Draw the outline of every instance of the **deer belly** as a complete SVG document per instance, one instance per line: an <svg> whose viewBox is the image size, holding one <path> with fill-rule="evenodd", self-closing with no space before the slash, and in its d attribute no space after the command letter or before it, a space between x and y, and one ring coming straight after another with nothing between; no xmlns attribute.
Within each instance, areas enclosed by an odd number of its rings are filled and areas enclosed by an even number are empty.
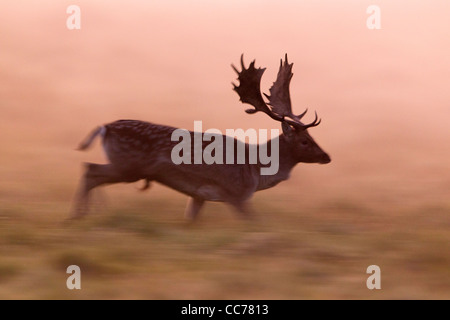
<svg viewBox="0 0 450 320"><path fill-rule="evenodd" d="M180 192L192 197L200 198L209 201L227 201L226 192L219 186L214 185L210 184L204 184L197 182L192 179L184 179L180 177L176 178L172 178L167 175L159 176L155 180L160 183Z"/></svg>

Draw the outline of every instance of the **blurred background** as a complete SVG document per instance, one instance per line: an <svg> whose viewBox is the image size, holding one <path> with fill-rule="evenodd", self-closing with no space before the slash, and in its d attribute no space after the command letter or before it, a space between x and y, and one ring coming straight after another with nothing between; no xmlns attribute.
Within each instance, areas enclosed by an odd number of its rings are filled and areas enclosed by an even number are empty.
<svg viewBox="0 0 450 320"><path fill-rule="evenodd" d="M24 1L0 2L0 299L135 299L450 299L450 148L450 92L450 44L448 40L450 3L446 0L418 1L397 0L247 1ZM106 161L98 142L87 154L74 149L93 127L119 119L139 119L193 130L193 120L203 120L203 128L276 128L280 127L263 114L247 115L230 83L237 78L229 64L238 64L242 52L247 60L267 68L261 84L265 93L276 78L280 59L287 52L294 65L291 91L294 113L316 109L323 123L309 132L334 160L326 166L301 164L294 169L291 179L272 189L256 194L252 202L259 219L250 223L238 219L232 209L223 204L207 203L197 224L188 226L182 217L187 197L156 184L146 194L136 191L140 184L111 186L98 193L94 212L82 221L65 226L84 161L102 163ZM73 263L82 268L82 290L66 289L66 268ZM366 267L375 264L381 267L381 290L366 289ZM68 30L66 8L73 3L81 8L81 30ZM369 30L366 25L368 6L374 4L381 8L381 30Z"/></svg>

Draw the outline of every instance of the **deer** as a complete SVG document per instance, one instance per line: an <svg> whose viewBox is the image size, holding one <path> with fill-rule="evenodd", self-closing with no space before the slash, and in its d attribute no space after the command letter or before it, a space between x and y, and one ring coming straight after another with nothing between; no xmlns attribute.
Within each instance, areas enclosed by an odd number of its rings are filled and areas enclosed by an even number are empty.
<svg viewBox="0 0 450 320"><path fill-rule="evenodd" d="M78 150L87 150L96 138L101 136L104 151L110 163L105 164L85 163L85 169L76 198L76 202L71 218L77 219L86 215L89 210L89 201L92 190L100 186L121 183L130 183L142 180L146 183L142 189L150 189L151 183L156 182L187 195L189 199L185 211L185 217L191 221L196 220L201 209L207 201L222 202L229 204L243 217L250 217L252 212L249 208L249 200L255 192L271 188L288 179L293 168L299 163L311 163L326 164L331 161L330 156L317 144L307 130L321 123L315 111L315 119L307 124L300 122L309 109L296 116L292 111L289 85L293 75L292 71L293 63L289 63L287 55L281 60L276 80L269 90L270 95L264 93L267 103L261 93L261 79L266 68L256 68L254 59L247 68L242 54L240 59L241 71L231 64L238 77L239 84L232 84L242 103L254 107L244 111L248 114L263 112L272 119L281 123L282 132L278 137L279 167L275 175L261 175L261 168L266 165L258 161L254 163L214 164L174 164L171 158L171 152L177 141L172 141L171 136L177 128L138 120L120 120L97 127L79 146ZM273 138L265 142L256 147L267 147L274 143ZM243 144L247 151L250 146L247 142L235 141ZM220 135L215 138L227 139L227 135ZM201 148L207 147L209 143L204 141ZM190 130L188 134L195 135Z"/></svg>

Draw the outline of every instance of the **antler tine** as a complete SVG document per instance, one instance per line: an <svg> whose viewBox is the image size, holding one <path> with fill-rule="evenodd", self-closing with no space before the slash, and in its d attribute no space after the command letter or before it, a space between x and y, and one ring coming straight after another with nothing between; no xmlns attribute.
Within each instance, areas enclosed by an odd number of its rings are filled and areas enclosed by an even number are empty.
<svg viewBox="0 0 450 320"><path fill-rule="evenodd" d="M318 119L318 116L316 110L315 112L315 118L311 123L307 124L303 124L301 125L303 129L308 129L306 128L314 127L319 125L321 121L321 119Z"/></svg>
<svg viewBox="0 0 450 320"><path fill-rule="evenodd" d="M318 116L316 110L315 113L315 118L313 122L308 125L305 126L313 126L318 125L316 123L318 119Z"/></svg>
<svg viewBox="0 0 450 320"><path fill-rule="evenodd" d="M316 111L315 113L315 118L312 122L308 124L304 124L299 121L286 119L284 121L296 128L296 129L301 130L305 130L311 127L313 127L317 126L321 123L321 119L318 119L318 116ZM302 116L307 112L305 112L300 116Z"/></svg>
<svg viewBox="0 0 450 320"><path fill-rule="evenodd" d="M238 74L239 74L239 72L236 67L232 64L231 65L232 69ZM235 86L236 86L233 82L231 83Z"/></svg>
<svg viewBox="0 0 450 320"><path fill-rule="evenodd" d="M243 57L243 53L242 52L240 59L241 69L244 70L245 68ZM238 75L239 77L240 72L238 70L234 65L235 64L231 64L231 66L233 69ZM237 87L233 82L232 84L236 87Z"/></svg>
<svg viewBox="0 0 450 320"><path fill-rule="evenodd" d="M299 121L302 119L307 112L308 111L308 107L304 112L298 115L294 115L294 120Z"/></svg>

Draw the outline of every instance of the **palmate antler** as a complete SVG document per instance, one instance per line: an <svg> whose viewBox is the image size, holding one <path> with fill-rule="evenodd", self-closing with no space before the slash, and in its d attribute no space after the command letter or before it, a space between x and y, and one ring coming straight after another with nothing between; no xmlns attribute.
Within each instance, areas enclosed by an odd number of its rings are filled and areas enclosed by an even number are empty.
<svg viewBox="0 0 450 320"><path fill-rule="evenodd" d="M265 113L276 121L285 122L300 130L305 130L310 127L316 126L320 123L316 112L314 121L309 124L304 124L300 122L301 118L306 114L307 110L297 116L292 113L289 87L290 81L293 75L292 70L293 63L289 64L286 53L284 65L282 59L277 77L270 90L270 96L265 94L269 102L265 102L261 95L260 84L265 68L255 68L255 59L246 69L243 59L243 55L241 55L241 66L242 70L240 73L233 64L232 67L238 75L239 86L233 83L234 89L240 97L241 102L252 105L255 109L247 109L246 112L252 114L260 111ZM286 120L286 117L291 118Z"/></svg>

